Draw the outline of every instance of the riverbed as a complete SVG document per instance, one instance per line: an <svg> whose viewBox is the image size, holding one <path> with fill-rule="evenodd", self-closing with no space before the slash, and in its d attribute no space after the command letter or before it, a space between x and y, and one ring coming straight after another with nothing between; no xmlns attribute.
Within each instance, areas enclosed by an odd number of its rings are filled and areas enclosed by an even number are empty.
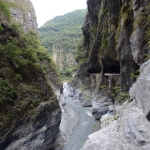
<svg viewBox="0 0 150 150"><path fill-rule="evenodd" d="M62 121L66 122L62 124L61 128L61 130L66 130L65 132L67 137L67 141L62 148L62 150L80 150L82 147L84 143L87 139L89 134L91 134L96 131L100 129L100 125L98 121L92 116L90 109L86 108L76 104L74 101L74 97L69 97L68 95L66 96L65 97L65 104L66 105L62 106L63 111L63 115L65 115L69 117L64 117L65 120ZM62 126L65 126L64 129ZM68 122L66 121L67 119L68 121ZM70 109L69 111L67 110Z"/></svg>

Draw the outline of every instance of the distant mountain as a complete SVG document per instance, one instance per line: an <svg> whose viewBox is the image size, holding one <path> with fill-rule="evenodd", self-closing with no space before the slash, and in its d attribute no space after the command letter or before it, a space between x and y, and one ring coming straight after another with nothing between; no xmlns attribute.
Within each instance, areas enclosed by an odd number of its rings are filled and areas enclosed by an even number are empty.
<svg viewBox="0 0 150 150"><path fill-rule="evenodd" d="M50 20L44 24L40 29L39 27L39 35L42 45L46 47L53 57L54 61L55 60L57 67L58 68L60 72L65 72L68 68L69 67L76 65L75 59L74 57L76 50L76 46L82 36L82 32L81 28L82 28L85 17L87 10L85 9L83 10L76 10L70 13L68 13L62 16L55 17L54 19Z"/></svg>

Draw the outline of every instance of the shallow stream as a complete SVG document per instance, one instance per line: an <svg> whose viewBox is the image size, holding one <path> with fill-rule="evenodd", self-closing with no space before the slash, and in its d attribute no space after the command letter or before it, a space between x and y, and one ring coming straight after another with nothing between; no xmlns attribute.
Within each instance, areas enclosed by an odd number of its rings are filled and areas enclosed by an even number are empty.
<svg viewBox="0 0 150 150"><path fill-rule="evenodd" d="M80 150L87 139L89 134L91 134L96 131L100 129L99 123L92 115L90 110L89 109L76 104L73 100L73 98L71 97L66 96L66 100L65 101L67 106L71 107L75 112L78 118L78 120L71 134L68 138L67 142L66 143L63 147L62 150ZM65 88L64 92L66 90Z"/></svg>

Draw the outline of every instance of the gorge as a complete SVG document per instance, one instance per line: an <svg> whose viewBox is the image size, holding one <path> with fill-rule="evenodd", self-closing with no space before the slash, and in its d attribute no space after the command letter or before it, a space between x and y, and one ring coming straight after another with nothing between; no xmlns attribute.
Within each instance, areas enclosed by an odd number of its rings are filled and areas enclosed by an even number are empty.
<svg viewBox="0 0 150 150"><path fill-rule="evenodd" d="M47 50L41 44L38 38L38 32L36 18L34 8L30 0L0 0L0 150L92 150L150 150L150 97L149 93L150 85L150 14L150 0L87 0L87 11L83 27L82 28L83 36L78 44L76 59L78 65L74 79L69 82L64 84L61 80L57 71L56 66Z"/></svg>

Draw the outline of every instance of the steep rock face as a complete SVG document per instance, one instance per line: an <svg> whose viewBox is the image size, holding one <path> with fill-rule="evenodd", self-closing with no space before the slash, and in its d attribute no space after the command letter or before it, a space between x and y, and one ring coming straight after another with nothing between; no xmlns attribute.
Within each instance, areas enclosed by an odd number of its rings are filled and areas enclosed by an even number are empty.
<svg viewBox="0 0 150 150"><path fill-rule="evenodd" d="M89 0L87 2L88 7L88 11L86 17L83 28L83 32L84 38L82 45L81 43L80 57L77 61L84 59L89 60L89 63L86 72L91 73L101 73L99 72L108 73L120 73L120 82L121 88L123 92L128 92L130 87L134 83L136 74L139 67L145 60L145 59L149 54L149 49L148 45L149 37L149 5L148 0L142 1L138 0L124 1L115 1L99 0L95 1ZM85 85L86 87L86 83L82 83Z"/></svg>
<svg viewBox="0 0 150 150"><path fill-rule="evenodd" d="M150 68L150 60L148 60L148 61L141 65L140 71L140 75L137 80L137 82L133 84L132 88L130 90L131 99L136 101L137 104L139 108L143 109L145 116L149 121L150 117L150 102L149 104L150 100L149 90Z"/></svg>
<svg viewBox="0 0 150 150"><path fill-rule="evenodd" d="M67 68L74 66L78 65L77 64L75 60L75 54L74 56L75 49L73 50L69 50L66 54L65 49L57 49L57 46L54 45L52 52L52 56L57 65L57 68L62 71L66 69Z"/></svg>
<svg viewBox="0 0 150 150"><path fill-rule="evenodd" d="M11 1L11 2L0 0L0 22L0 149L35 149L53 149L54 145L53 144L56 137L59 132L59 127L61 119L61 111L56 95L55 95L53 90L57 90L55 93L59 95L62 84L57 73L53 62L45 49L41 46L36 34L37 30L37 26L36 21L34 17L35 13L32 6L31 2L27 0L15 1ZM16 15L12 14L15 10ZM31 16L27 13L30 12Z"/></svg>
<svg viewBox="0 0 150 150"><path fill-rule="evenodd" d="M150 143L149 145L150 139L150 134L148 129L150 126L149 122L148 122L144 116L143 111L137 107L136 106L134 102L130 103L125 103L121 109L119 116L120 117L116 122L116 118L112 117L107 118L105 125L101 130L90 135L89 138L84 145L82 149L83 150L92 150L90 149L99 150L112 150L112 148L116 150L121 150L119 149L126 150L146 150L150 149Z"/></svg>
<svg viewBox="0 0 150 150"><path fill-rule="evenodd" d="M1 138L0 146L0 150L1 149L11 150L9 149L15 150L19 148L22 149L26 149L35 150L35 149L39 150L44 149L42 150L47 150L54 147L53 143L56 137L56 136L59 132L59 128L61 116L61 111L58 106L58 104L52 106L51 104L45 103L41 103L37 111L38 111L37 118L33 122L30 118L30 116L19 121L18 123L10 133L8 133L6 137Z"/></svg>
<svg viewBox="0 0 150 150"><path fill-rule="evenodd" d="M111 64L117 69L113 71L115 72L119 71L117 70L118 62L116 61L117 57L117 53L115 50L115 45L114 41L115 37L116 26L118 19L120 5L118 1L117 2L109 1L92 1L88 0L87 2L88 6L88 12L84 23L83 30L84 39L83 44L83 48L84 48L86 52L84 57L89 58L89 67L88 72L91 73L100 73L102 69L103 70L108 73L109 72L113 72L110 70Z"/></svg>
<svg viewBox="0 0 150 150"><path fill-rule="evenodd" d="M24 30L24 31L28 31L32 29L37 32L38 32L37 29L37 24L35 12L34 8L30 0L8 0L10 2L9 4L11 15L15 21L20 23L22 26Z"/></svg>

